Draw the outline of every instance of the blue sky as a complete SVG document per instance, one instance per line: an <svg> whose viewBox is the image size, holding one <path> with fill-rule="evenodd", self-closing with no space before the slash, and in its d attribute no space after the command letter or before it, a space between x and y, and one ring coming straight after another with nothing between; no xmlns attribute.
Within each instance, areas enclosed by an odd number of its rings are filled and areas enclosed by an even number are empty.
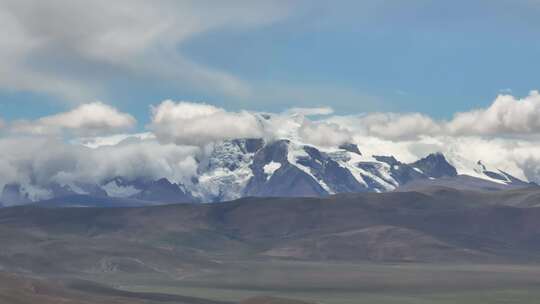
<svg viewBox="0 0 540 304"><path fill-rule="evenodd" d="M98 100L134 115L142 126L148 122L149 106L165 99L205 102L234 111L241 109L278 112L294 106L332 106L338 114L370 112L420 112L438 119L449 119L456 112L488 106L501 91L522 97L538 87L540 43L540 1L527 0L457 1L270 1L255 3L234 1L225 6L203 1L198 3L157 1L152 14L142 14L145 4L135 5L133 15L126 16L120 6L130 3L119 1L109 15L99 15L99 7L79 10L62 1L47 4L28 1L33 10L8 0L0 6L0 12L19 21L18 27L0 40L6 48L14 48L2 67L7 73L0 80L0 117L5 120L32 119L72 108L78 104ZM117 32L123 33L133 20L145 25L133 33L127 31L125 45L117 40L96 46L81 38L81 33L90 32L97 40ZM138 43L146 35L145 29L168 18L173 21L163 23L176 29L147 31L158 38ZM38 47L20 41L46 41ZM106 6L106 2L96 1L92 6ZM120 31L108 31L108 25ZM10 79L10 72L15 73L14 80ZM95 22L104 25L96 29Z"/></svg>

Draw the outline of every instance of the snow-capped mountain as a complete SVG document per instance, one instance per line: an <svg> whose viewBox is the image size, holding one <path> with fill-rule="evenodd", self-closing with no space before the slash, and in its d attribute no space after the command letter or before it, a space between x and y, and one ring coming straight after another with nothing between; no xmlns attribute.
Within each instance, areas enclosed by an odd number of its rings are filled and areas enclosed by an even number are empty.
<svg viewBox="0 0 540 304"><path fill-rule="evenodd" d="M127 205L131 206L167 203L219 202L250 196L266 197L271 196L295 197L302 196L324 196L340 193L365 192L383 192L392 191L414 182L419 183L439 180L456 185L463 181L463 176L469 185L482 185L482 189L509 187L522 187L532 185L501 170L488 168L483 162L477 161L475 166L464 171L458 169L441 153L431 154L412 163L404 163L389 155L364 155L356 144L349 143L334 147L318 147L302 143L292 139L284 139L268 141L259 138L229 140L215 144L199 159L197 174L186 184L175 183L163 178L155 180L144 178L130 179L120 176L105 181L99 184L78 183L67 185L52 183L47 187L48 202L55 205L75 199L83 206L106 203L112 205ZM5 205L27 204L34 201L31 189L19 184L9 184L3 187L0 200Z"/></svg>
<svg viewBox="0 0 540 304"><path fill-rule="evenodd" d="M116 177L105 184L101 186L109 197L125 198L143 201L167 203L177 203L179 202L190 203L199 201L182 185L171 182L165 178L162 178L154 181L146 179L127 180L121 177Z"/></svg>
<svg viewBox="0 0 540 304"><path fill-rule="evenodd" d="M442 153L431 154L412 163L404 163L391 156L364 155L356 144L349 143L333 148L316 147L287 139L276 140L265 143L262 139L238 139L216 144L209 158L200 164L198 180L188 189L204 201L220 201L249 196L324 196L339 193L362 192L381 192L392 191L413 181L457 178L462 175ZM511 187L531 185L502 171L483 170L470 178L481 180L484 189L491 188L485 185L495 184Z"/></svg>
<svg viewBox="0 0 540 304"><path fill-rule="evenodd" d="M517 178L502 170L494 168L488 168L480 159L476 164L474 171L479 175L492 181L497 183L508 184L528 184L523 181Z"/></svg>
<svg viewBox="0 0 540 304"><path fill-rule="evenodd" d="M164 178L153 180L142 179L128 180L122 177L117 177L99 185L85 184L61 185L54 183L50 184L47 188L47 199L39 201L49 206L99 206L103 207L126 206L139 206L159 204L178 203L190 203L199 202L199 198L194 197L183 185L175 184ZM0 200L6 206L30 204L36 201L32 196L31 190L23 185L15 184L7 184L0 195Z"/></svg>
<svg viewBox="0 0 540 304"><path fill-rule="evenodd" d="M225 141L214 145L212 150L207 157L202 158L199 164L198 175L193 180L190 190L204 201L208 202L223 201L234 199L242 196L244 190L249 181L253 176L253 172L251 168L255 154L265 146L263 139L237 139L235 140Z"/></svg>

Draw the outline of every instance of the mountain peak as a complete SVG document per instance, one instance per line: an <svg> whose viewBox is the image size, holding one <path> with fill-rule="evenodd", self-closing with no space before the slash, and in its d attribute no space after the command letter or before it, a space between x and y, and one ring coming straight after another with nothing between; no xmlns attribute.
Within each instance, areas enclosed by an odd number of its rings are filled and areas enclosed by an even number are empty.
<svg viewBox="0 0 540 304"><path fill-rule="evenodd" d="M152 201L168 203L188 203L197 202L197 199L195 198L179 184L170 182L167 178L161 178L156 181L151 182L140 192L135 195L134 194L134 198L148 201Z"/></svg>
<svg viewBox="0 0 540 304"><path fill-rule="evenodd" d="M488 170L487 169L483 162L480 160L479 159L476 163L477 167L475 169L476 172L481 173L483 173Z"/></svg>
<svg viewBox="0 0 540 304"><path fill-rule="evenodd" d="M476 161L476 166L473 171L481 175L485 176L494 181L495 181L510 185L529 185L529 183L513 176L510 174L498 168L490 168L481 160Z"/></svg>
<svg viewBox="0 0 540 304"><path fill-rule="evenodd" d="M392 166L402 164L393 156L382 156L374 155L373 158L374 158L378 161L386 163Z"/></svg>
<svg viewBox="0 0 540 304"><path fill-rule="evenodd" d="M420 170L429 177L434 178L438 178L446 176L450 177L458 175L456 168L448 162L445 156L440 152L435 152L437 153L432 153L421 159L411 164L414 167Z"/></svg>
<svg viewBox="0 0 540 304"><path fill-rule="evenodd" d="M362 156L362 154L357 145L352 143L344 143L339 146L339 148L350 152L358 154L358 155Z"/></svg>

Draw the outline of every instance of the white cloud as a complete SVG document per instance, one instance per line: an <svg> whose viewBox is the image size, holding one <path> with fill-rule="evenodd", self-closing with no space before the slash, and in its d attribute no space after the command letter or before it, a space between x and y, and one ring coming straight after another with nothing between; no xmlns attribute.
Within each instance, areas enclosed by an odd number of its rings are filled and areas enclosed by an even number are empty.
<svg viewBox="0 0 540 304"><path fill-rule="evenodd" d="M350 132L336 124L329 122L310 121L306 116L330 114L334 112L330 107L312 108L292 108L280 114L270 113L254 113L245 111L235 112L227 111L221 108L202 103L184 102L176 102L167 100L152 108L152 121L149 127L159 140L169 143L173 142L180 145L194 145L203 146L209 143L228 139L261 137L270 140L284 138L295 138L304 142L316 145L331 146L338 145L352 139Z"/></svg>
<svg viewBox="0 0 540 304"><path fill-rule="evenodd" d="M344 143L352 141L351 133L347 130L334 123L322 122L312 122L306 119L301 126L298 131L299 136L303 142L319 146L328 147L336 147Z"/></svg>
<svg viewBox="0 0 540 304"><path fill-rule="evenodd" d="M540 93L537 91L532 91L528 96L522 99L518 99L510 95L499 95L495 100L488 108L475 110L456 114L454 117L446 126L448 133L456 135L488 135L492 136L513 135L520 135L535 134L540 132Z"/></svg>
<svg viewBox="0 0 540 304"><path fill-rule="evenodd" d="M130 179L142 178L157 179L164 177L172 181L187 184L196 171L197 163L195 157L200 149L170 144L163 144L153 140L135 140L128 142L123 142L114 146L106 146L92 149L78 145L67 144L60 140L48 138L21 137L19 138L0 138L0 169L3 173L0 177L0 190L6 183L19 183L32 193L34 199L42 199L51 194L44 190L50 183L57 183L70 185L74 183L101 183L109 179L120 176Z"/></svg>
<svg viewBox="0 0 540 304"><path fill-rule="evenodd" d="M123 113L112 107L100 102L94 102L81 105L72 110L54 115L43 117L33 121L16 121L11 124L10 131L17 133L24 133L38 135L42 135L59 134L67 131L79 135L91 135L106 134L122 130L128 129L134 126L136 122L132 116L126 113Z"/></svg>
<svg viewBox="0 0 540 304"><path fill-rule="evenodd" d="M157 106L152 108L152 121L149 127L156 135L159 140L169 143L171 142L182 145L202 145L221 140L239 138L263 137L263 130L261 125L254 114L245 111L237 112L230 112L214 106L206 104L186 102L176 102L169 100L165 100Z"/></svg>
<svg viewBox="0 0 540 304"><path fill-rule="evenodd" d="M23 1L13 0L0 1L0 56L2 60L0 64L0 87L12 90L24 90L57 95L69 100L86 100L106 91L108 78L135 75L164 79L174 85L181 84L235 96L247 94L249 86L235 76L218 69L196 63L180 53L180 46L192 37L213 30L252 28L268 24L287 16L291 5L282 1L236 1L232 2L200 1L178 1L158 0L149 2L141 0L95 1L54 0L45 2L38 0Z"/></svg>
<svg viewBox="0 0 540 304"><path fill-rule="evenodd" d="M148 140L155 139L155 135L150 132L145 132L141 133L127 134L129 133L121 134L116 134L105 136L84 137L72 139L70 143L75 144L82 145L89 148L93 148L93 149L105 146L114 146L123 143L131 141L144 140Z"/></svg>
<svg viewBox="0 0 540 304"><path fill-rule="evenodd" d="M329 115L335 112L334 111L331 107L294 107L296 108L291 108L287 110L285 114L295 115L293 114L295 114L307 116L324 115Z"/></svg>
<svg viewBox="0 0 540 304"><path fill-rule="evenodd" d="M489 107L458 113L449 121L435 120L425 114L417 113L373 113L361 115L339 116L329 117L327 121L333 122L360 134L395 140L405 140L417 138L424 136L474 136L497 137L511 137L536 136L540 134L540 92L532 91L526 98L519 99L510 95L499 95Z"/></svg>
<svg viewBox="0 0 540 304"><path fill-rule="evenodd" d="M337 116L327 119L358 133L388 139L410 139L415 138L421 135L429 135L441 133L439 124L427 116L419 113L407 113L403 114L397 113L373 113L365 115Z"/></svg>

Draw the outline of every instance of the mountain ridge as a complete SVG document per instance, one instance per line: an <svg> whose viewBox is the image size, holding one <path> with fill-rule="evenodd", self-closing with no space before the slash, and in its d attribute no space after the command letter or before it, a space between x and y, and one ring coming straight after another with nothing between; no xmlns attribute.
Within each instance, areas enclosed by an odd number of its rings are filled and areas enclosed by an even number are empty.
<svg viewBox="0 0 540 304"><path fill-rule="evenodd" d="M476 185L483 190L493 190L532 186L533 184L515 177L502 170L488 168L479 160L473 169L475 176L460 173L441 152L433 153L411 163L403 163L391 155L365 155L355 143L347 143L334 147L319 147L288 139L278 139L266 142L262 138L231 139L214 144L208 153L200 157L196 176L186 183L173 182L164 177L156 179L141 177L132 178L121 176L114 177L95 184L78 182L70 184L60 184L52 181L41 190L48 193L48 197L39 200L33 199L24 185L14 183L5 185L0 196L0 200L6 206L27 204L39 201L56 206L69 205L69 199L77 198L81 206L98 206L99 197L104 202L100 205L138 206L177 203L221 202L248 196L261 197L322 197L340 193L387 192L409 187L409 185L436 184L440 181L444 181L457 187L472 188Z"/></svg>

